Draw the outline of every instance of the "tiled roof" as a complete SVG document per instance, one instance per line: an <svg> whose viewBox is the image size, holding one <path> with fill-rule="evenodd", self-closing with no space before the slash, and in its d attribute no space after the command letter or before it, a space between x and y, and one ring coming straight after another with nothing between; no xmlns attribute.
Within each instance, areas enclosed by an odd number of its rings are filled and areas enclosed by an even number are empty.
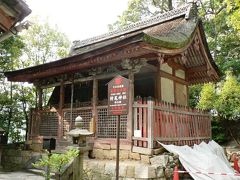
<svg viewBox="0 0 240 180"><path fill-rule="evenodd" d="M166 12L165 13L154 16L151 18L141 21L131 24L120 29L115 30L108 33L107 33L97 36L83 40L79 41L74 41L73 43L72 50L80 48L91 44L96 43L113 38L120 36L124 36L126 34L153 26L178 17L183 15L187 16L191 8L191 7L189 4L182 7Z"/></svg>

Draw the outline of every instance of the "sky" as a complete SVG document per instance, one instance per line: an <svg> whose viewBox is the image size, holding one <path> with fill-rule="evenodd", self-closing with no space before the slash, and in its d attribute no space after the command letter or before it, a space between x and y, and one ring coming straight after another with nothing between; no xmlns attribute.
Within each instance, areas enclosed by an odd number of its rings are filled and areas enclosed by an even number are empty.
<svg viewBox="0 0 240 180"><path fill-rule="evenodd" d="M71 41L77 40L81 40L108 32L107 25L112 23L117 20L117 16L121 14L127 8L127 4L128 0L25 0L32 12L27 19L37 15L41 18L48 19L49 23L53 26L57 25L58 29L62 32L66 34Z"/></svg>

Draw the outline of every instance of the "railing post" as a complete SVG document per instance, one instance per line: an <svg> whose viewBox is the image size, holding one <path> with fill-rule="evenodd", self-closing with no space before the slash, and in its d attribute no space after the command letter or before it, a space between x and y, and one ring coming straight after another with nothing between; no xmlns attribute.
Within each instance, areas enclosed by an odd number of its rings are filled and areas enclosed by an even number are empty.
<svg viewBox="0 0 240 180"><path fill-rule="evenodd" d="M153 122L154 118L154 104L152 99L149 99L148 102L147 106L148 104L148 147L149 149L153 149L154 133L154 122L153 124L154 120Z"/></svg>

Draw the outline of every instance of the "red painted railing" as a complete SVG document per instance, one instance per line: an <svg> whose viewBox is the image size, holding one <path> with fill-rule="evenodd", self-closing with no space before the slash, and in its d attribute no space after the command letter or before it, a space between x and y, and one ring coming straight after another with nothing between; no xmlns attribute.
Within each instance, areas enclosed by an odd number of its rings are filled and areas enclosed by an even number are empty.
<svg viewBox="0 0 240 180"><path fill-rule="evenodd" d="M134 133L133 142L134 146L149 148L155 148L159 146L158 141L162 142L166 144L185 145L191 145L200 143L202 141L207 141L211 139L211 120L210 116L208 112L197 109L193 109L188 107L180 106L164 102L156 102L152 100L139 100L134 103Z"/></svg>

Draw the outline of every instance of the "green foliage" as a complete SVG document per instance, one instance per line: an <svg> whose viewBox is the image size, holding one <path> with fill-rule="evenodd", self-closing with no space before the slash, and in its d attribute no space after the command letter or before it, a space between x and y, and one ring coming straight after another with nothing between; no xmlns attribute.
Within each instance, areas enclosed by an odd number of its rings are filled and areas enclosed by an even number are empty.
<svg viewBox="0 0 240 180"><path fill-rule="evenodd" d="M235 76L234 77L231 73L227 73L227 76L225 80L220 83L219 88L218 86L216 90L214 85L209 83L204 85L200 94L200 99L198 105L199 108L204 109L215 109L220 120L224 120L237 119L240 117L240 108L239 104L240 100L240 84L237 80Z"/></svg>
<svg viewBox="0 0 240 180"><path fill-rule="evenodd" d="M0 126L5 130L7 135L11 140L13 142L17 142L25 140L21 136L23 128L25 128L24 115L21 110L22 110L22 103L18 101L19 99L20 91L15 87L19 87L15 84L7 82L2 72L0 75ZM0 50L1 54L0 59L0 71L8 71L13 70L15 66L18 62L19 57L22 55L22 48L24 48L24 44L19 36L13 36L8 39L0 43Z"/></svg>
<svg viewBox="0 0 240 180"><path fill-rule="evenodd" d="M24 141L24 134L27 129L29 111L31 107L34 107L35 95L35 88L30 85L23 83L13 83L7 81L2 72L10 71L28 67L36 65L58 59L67 55L69 48L69 42L65 35L60 32L55 28L50 27L46 21L41 23L35 19L31 27L20 35L11 37L4 41L0 43L0 90L0 127L6 130L10 142L15 142ZM49 90L44 93L44 100L46 106L49 94Z"/></svg>
<svg viewBox="0 0 240 180"><path fill-rule="evenodd" d="M79 150L75 149L71 149L66 152L67 153L61 154L54 154L45 156L37 162L32 165L36 168L43 168L48 167L50 172L55 172L62 173L64 169L63 168L72 160L79 155ZM45 177L48 179L50 179L49 174L46 172L44 172L43 175Z"/></svg>
<svg viewBox="0 0 240 180"><path fill-rule="evenodd" d="M238 82L236 77L229 72L227 72L226 78L216 86L213 84L206 84L204 85L200 94L200 99L197 107L210 110L210 108L213 113L212 130L213 139L220 143L222 143L230 139L229 136L233 139L239 144L238 140L240 136L240 131L239 127L240 123L240 108L239 104L240 100L240 83Z"/></svg>
<svg viewBox="0 0 240 180"><path fill-rule="evenodd" d="M23 66L31 66L41 64L62 58L67 56L68 55L70 43L66 36L57 29L57 27L52 28L46 20L42 22L40 21L38 17L36 17L31 20L32 24L29 29L23 32L21 36L25 44L24 51L24 55L22 58L22 63L26 65Z"/></svg>
<svg viewBox="0 0 240 180"><path fill-rule="evenodd" d="M202 17L209 46L212 54L218 66L223 73L230 70L238 77L240 73L240 48L239 50L240 44L240 36L239 29L235 27L239 25L239 12L240 14L239 7L239 0L208 0L206 1L202 1L199 11L200 16ZM232 18L237 19L238 22L232 22L231 20Z"/></svg>
<svg viewBox="0 0 240 180"><path fill-rule="evenodd" d="M235 119L240 117L240 108L239 104L240 100L240 84L234 76L230 73L228 73L225 82L223 82L222 86L220 89L219 95L217 101L215 101L215 107L219 115L220 116L226 119Z"/></svg>
<svg viewBox="0 0 240 180"><path fill-rule="evenodd" d="M112 24L108 25L110 31L130 24L144 19L148 18L157 14L165 12L173 8L173 0L129 0L127 10L123 11L122 15L120 16L118 16L118 20ZM183 0L179 1L177 2L180 3L181 3L185 1Z"/></svg>
<svg viewBox="0 0 240 180"><path fill-rule="evenodd" d="M229 15L228 18L228 23L232 26L238 31L240 31L240 1L238 0L225 0L225 2L227 6L227 8L226 8Z"/></svg>
<svg viewBox="0 0 240 180"><path fill-rule="evenodd" d="M228 137L226 130L222 122L215 119L213 119L211 124L212 126L212 139L217 142L221 144L222 144L228 141L229 140Z"/></svg>
<svg viewBox="0 0 240 180"><path fill-rule="evenodd" d="M217 96L215 90L215 85L211 83L210 83L203 85L202 89L200 93L200 99L198 104L197 107L201 109L212 109L214 108L214 104L217 98Z"/></svg>
<svg viewBox="0 0 240 180"><path fill-rule="evenodd" d="M195 108L197 105L199 101L201 89L202 89L202 85L192 85L194 86L190 86L189 89L189 106L193 108Z"/></svg>

